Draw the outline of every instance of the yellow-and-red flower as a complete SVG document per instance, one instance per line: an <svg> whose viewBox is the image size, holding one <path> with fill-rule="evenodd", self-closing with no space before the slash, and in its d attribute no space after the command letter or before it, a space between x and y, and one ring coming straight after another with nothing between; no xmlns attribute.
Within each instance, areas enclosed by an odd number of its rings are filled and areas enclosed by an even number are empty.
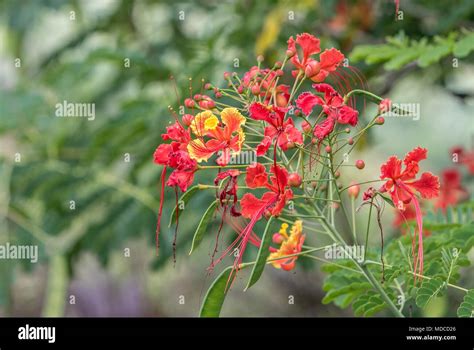
<svg viewBox="0 0 474 350"><path fill-rule="evenodd" d="M197 138L190 141L187 146L190 157L198 162L206 161L219 151L220 155L216 161L219 165L224 166L228 164L231 156L240 153L245 136L241 126L245 124L246 118L235 108L225 108L220 113L220 119L210 111L205 111L196 115L192 121L190 127L193 133Z"/></svg>
<svg viewBox="0 0 474 350"><path fill-rule="evenodd" d="M298 256L285 257L290 255L300 253L302 249L305 238L305 236L302 231L302 220L298 220L293 223L289 236L287 230L289 225L285 223L282 224L279 232L274 235L273 240L276 243L281 243L280 248L276 251L271 253L268 258L274 267L280 269L280 268L287 271L294 269ZM278 258L282 257L282 259Z"/></svg>

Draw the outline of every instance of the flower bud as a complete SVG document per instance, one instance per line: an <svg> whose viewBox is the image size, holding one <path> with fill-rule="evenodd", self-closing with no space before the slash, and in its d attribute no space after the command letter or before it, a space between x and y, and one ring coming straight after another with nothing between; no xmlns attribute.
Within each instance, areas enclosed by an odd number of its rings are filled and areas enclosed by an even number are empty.
<svg viewBox="0 0 474 350"><path fill-rule="evenodd" d="M260 89L259 85L256 84L252 86L251 89L251 93L254 95L259 95L260 93Z"/></svg>
<svg viewBox="0 0 474 350"><path fill-rule="evenodd" d="M199 106L203 109L208 109L206 110L213 109L215 106L215 104L213 100L209 99L204 99L200 101L199 102Z"/></svg>
<svg viewBox="0 0 474 350"><path fill-rule="evenodd" d="M182 121L186 126L190 126L192 121L194 118L194 116L190 114L184 114L182 117Z"/></svg>
<svg viewBox="0 0 474 350"><path fill-rule="evenodd" d="M260 63L264 61L264 56L262 55L258 55L256 59L257 59L257 62L261 62Z"/></svg>
<svg viewBox="0 0 474 350"><path fill-rule="evenodd" d="M272 237L272 239L273 243L277 244L281 244L284 240L284 237L279 233L275 233Z"/></svg>
<svg viewBox="0 0 474 350"><path fill-rule="evenodd" d="M312 127L310 123L306 121L303 121L302 124L302 128L305 133L310 133L312 131Z"/></svg>
<svg viewBox="0 0 474 350"><path fill-rule="evenodd" d="M190 98L186 98L184 102L185 106L188 108L194 108L195 106L195 102L194 100Z"/></svg>
<svg viewBox="0 0 474 350"><path fill-rule="evenodd" d="M358 160L355 162L355 166L360 170L364 168L365 166L365 162L362 160Z"/></svg>
<svg viewBox="0 0 474 350"><path fill-rule="evenodd" d="M288 184L292 187L300 187L302 183L302 179L300 175L297 173L290 173L288 177Z"/></svg>
<svg viewBox="0 0 474 350"><path fill-rule="evenodd" d="M207 90L211 90L212 89L212 85L210 83L206 83L204 86L204 89Z"/></svg>
<svg viewBox="0 0 474 350"><path fill-rule="evenodd" d="M385 118L380 116L376 118L375 123L375 124L382 125L385 123Z"/></svg>
<svg viewBox="0 0 474 350"><path fill-rule="evenodd" d="M390 99L386 98L387 99L383 99L379 104L378 108L381 113L385 113L389 111L390 111L392 102Z"/></svg>
<svg viewBox="0 0 474 350"><path fill-rule="evenodd" d="M331 153L332 149L329 145L325 147L325 151L328 153Z"/></svg>
<svg viewBox="0 0 474 350"><path fill-rule="evenodd" d="M360 190L360 185L352 181L349 188L348 189L348 193L349 197L356 199L358 197Z"/></svg>

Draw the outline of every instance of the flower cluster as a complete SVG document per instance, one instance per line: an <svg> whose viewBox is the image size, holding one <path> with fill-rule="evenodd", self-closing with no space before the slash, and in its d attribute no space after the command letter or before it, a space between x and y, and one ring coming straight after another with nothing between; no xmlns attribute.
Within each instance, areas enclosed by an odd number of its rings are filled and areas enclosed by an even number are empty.
<svg viewBox="0 0 474 350"><path fill-rule="evenodd" d="M206 90L213 92L214 97L201 93L186 99L184 105L186 112L175 120L162 136L164 143L160 144L153 155L155 163L163 166L161 200L157 233L159 233L165 187L174 187L177 197L179 188L184 193L194 184L196 172L214 172L214 185L196 184L199 190L215 190L216 202L215 212L223 217L217 231L218 238L224 224L229 224L238 234L233 242L211 266L232 254L235 258L234 268L237 272L241 266L244 252L249 242L260 249L263 245L262 228L272 218L284 222L271 241L266 242L268 261L276 268L287 271L295 268L298 256L306 254L302 243L310 238L308 231L313 224L321 223L330 230L331 237L344 237L338 233L341 229L334 220L336 208L344 206L345 200L358 198L360 185L353 182L348 188L348 197L344 197L344 187L340 180L342 164L361 170L366 166L360 159L348 164L343 154L349 154L366 131L383 124L382 112L390 102L361 89L342 89L341 78L354 71L344 66L345 57L339 50L332 48L321 50L320 40L311 34L305 33L289 38L284 61L275 63L270 69L262 67L263 58L259 57L258 64L240 76L236 73L224 73L226 84L222 87L204 84ZM435 198L440 188L438 177L428 172L420 173L419 162L427 158L427 150L417 146L402 161L393 155L381 167L380 179L376 180L377 174L372 174L371 180L385 182L377 189L372 187L365 192L363 200L373 205L375 197L388 195L399 213L411 213L411 204L418 224L418 252L415 256L415 271L423 272L422 215L419 198ZM374 116L360 115L352 102L357 95L369 96L380 106ZM455 174L445 173L443 179L446 188L460 189ZM462 158L466 164L471 164L470 155L464 151ZM250 154L252 161L242 161L241 154ZM452 194L446 194L445 203L453 202ZM166 169L173 169L167 178ZM289 222L293 226L288 234ZM178 206L174 210L179 217Z"/></svg>

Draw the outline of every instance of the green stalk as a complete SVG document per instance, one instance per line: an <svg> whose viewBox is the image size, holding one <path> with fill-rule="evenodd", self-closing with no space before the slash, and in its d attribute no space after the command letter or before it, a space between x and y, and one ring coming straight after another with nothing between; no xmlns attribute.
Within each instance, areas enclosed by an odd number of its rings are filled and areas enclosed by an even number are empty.
<svg viewBox="0 0 474 350"><path fill-rule="evenodd" d="M42 317L60 317L64 316L67 295L68 279L67 265L64 255L58 254L51 256L49 264L48 275L48 280L44 305L42 313Z"/></svg>

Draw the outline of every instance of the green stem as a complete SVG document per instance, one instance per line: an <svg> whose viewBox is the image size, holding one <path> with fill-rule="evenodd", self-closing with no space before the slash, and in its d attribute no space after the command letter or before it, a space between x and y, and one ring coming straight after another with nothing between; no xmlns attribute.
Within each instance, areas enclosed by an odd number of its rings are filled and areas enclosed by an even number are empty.
<svg viewBox="0 0 474 350"><path fill-rule="evenodd" d="M64 316L65 307L67 295L68 279L67 264L64 255L56 254L50 258L48 273L48 280L44 305L42 313L42 317L60 317Z"/></svg>
<svg viewBox="0 0 474 350"><path fill-rule="evenodd" d="M373 275L371 271L365 266L363 266L359 265L362 270L367 278L371 283L373 287L377 290L388 306L395 316L404 318L404 316L401 312L396 306L387 294L383 288L377 280Z"/></svg>
<svg viewBox="0 0 474 350"><path fill-rule="evenodd" d="M352 219L352 230L354 243L357 244L356 226L355 209L355 198L353 197L351 197L351 201Z"/></svg>

